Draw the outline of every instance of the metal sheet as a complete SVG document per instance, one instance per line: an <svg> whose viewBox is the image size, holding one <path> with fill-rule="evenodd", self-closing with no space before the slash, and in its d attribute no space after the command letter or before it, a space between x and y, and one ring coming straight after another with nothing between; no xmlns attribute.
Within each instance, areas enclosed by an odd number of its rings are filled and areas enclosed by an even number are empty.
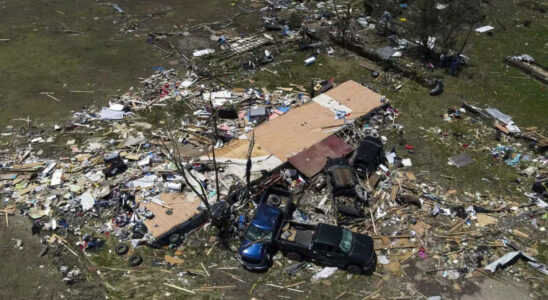
<svg viewBox="0 0 548 300"><path fill-rule="evenodd" d="M461 167L463 167L473 163L474 162L472 158L469 155L465 154L461 154L449 158L449 161L454 165L460 168Z"/></svg>
<svg viewBox="0 0 548 300"><path fill-rule="evenodd" d="M350 153L354 150L352 146L335 136L331 136L316 144L315 144L306 150L301 152L293 157L289 158L289 162L302 173L306 176L309 177L313 176L322 170L327 160L327 157L334 158L340 158Z"/></svg>

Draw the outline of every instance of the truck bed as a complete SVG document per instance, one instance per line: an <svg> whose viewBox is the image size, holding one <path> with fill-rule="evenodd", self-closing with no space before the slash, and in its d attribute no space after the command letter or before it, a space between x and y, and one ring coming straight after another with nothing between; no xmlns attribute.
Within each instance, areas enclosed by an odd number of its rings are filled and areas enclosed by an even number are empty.
<svg viewBox="0 0 548 300"><path fill-rule="evenodd" d="M315 225L310 225L290 222L286 224L282 230L281 234L280 239L286 243L290 243L297 244L302 247L308 248L312 244L312 240L315 230Z"/></svg>

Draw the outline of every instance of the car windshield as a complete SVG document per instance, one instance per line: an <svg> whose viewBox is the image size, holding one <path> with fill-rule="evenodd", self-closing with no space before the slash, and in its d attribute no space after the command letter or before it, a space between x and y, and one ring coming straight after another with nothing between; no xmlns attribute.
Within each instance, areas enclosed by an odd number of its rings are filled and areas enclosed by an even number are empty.
<svg viewBox="0 0 548 300"><path fill-rule="evenodd" d="M353 237L352 233L348 230L344 229L342 231L342 235L341 240L339 244L340 249L345 253L349 253L351 249L352 245Z"/></svg>
<svg viewBox="0 0 548 300"><path fill-rule="evenodd" d="M259 241L257 240L270 241L272 238L272 232L265 231L259 228L253 226L249 226L245 234L245 239L251 241Z"/></svg>

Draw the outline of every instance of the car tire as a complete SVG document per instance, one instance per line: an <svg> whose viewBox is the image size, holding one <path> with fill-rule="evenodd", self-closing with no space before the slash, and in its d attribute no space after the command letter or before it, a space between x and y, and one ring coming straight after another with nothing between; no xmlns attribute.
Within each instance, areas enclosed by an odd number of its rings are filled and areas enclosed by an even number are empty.
<svg viewBox="0 0 548 300"><path fill-rule="evenodd" d="M299 253L295 252L290 252L286 255L287 257L287 258L293 261L295 261L300 262L302 259L301 255Z"/></svg>
<svg viewBox="0 0 548 300"><path fill-rule="evenodd" d="M135 266L139 266L143 261L143 259L140 255L136 254L134 254L130 256L129 261L130 266L135 267Z"/></svg>
<svg viewBox="0 0 548 300"><path fill-rule="evenodd" d="M362 274L363 271L361 267L356 265L350 265L346 267L347 271L348 272L352 274L358 274L356 275Z"/></svg>
<svg viewBox="0 0 548 300"><path fill-rule="evenodd" d="M141 232L135 231L132 235L133 239L142 239L144 236Z"/></svg>
<svg viewBox="0 0 548 300"><path fill-rule="evenodd" d="M281 197L279 197L276 195L272 195L268 197L267 202L268 205L274 206L276 207L280 205L282 201Z"/></svg>
<svg viewBox="0 0 548 300"><path fill-rule="evenodd" d="M115 249L115 253L118 255L124 255L129 251L129 247L127 245L123 244L119 244Z"/></svg>
<svg viewBox="0 0 548 300"><path fill-rule="evenodd" d="M371 265L366 269L364 270L363 274L367 275L371 275L375 272L377 263L377 257L375 253L373 254L374 256Z"/></svg>
<svg viewBox="0 0 548 300"><path fill-rule="evenodd" d="M357 185L355 187L355 192L358 199L363 202L367 201L367 194L363 188L361 186Z"/></svg>
<svg viewBox="0 0 548 300"><path fill-rule="evenodd" d="M180 241L180 235L178 234L171 234L169 237L169 243L172 244L178 244Z"/></svg>

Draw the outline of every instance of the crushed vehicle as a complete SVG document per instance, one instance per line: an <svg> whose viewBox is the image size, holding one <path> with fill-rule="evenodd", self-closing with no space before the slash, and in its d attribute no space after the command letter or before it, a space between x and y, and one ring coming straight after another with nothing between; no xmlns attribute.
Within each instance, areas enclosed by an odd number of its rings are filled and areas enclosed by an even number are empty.
<svg viewBox="0 0 548 300"><path fill-rule="evenodd" d="M379 165L383 163L384 157L383 145L380 139L372 136L366 136L360 143L354 152L350 160L353 167L356 173L362 178L376 171Z"/></svg>
<svg viewBox="0 0 548 300"><path fill-rule="evenodd" d="M346 158L338 158L336 159L328 159L324 167L324 170L327 176L328 187L334 204L338 213L346 216L359 217L363 216L363 207L367 205L367 195L364 190L359 184L355 171Z"/></svg>
<svg viewBox="0 0 548 300"><path fill-rule="evenodd" d="M258 207L254 216L247 226L245 226L245 217L239 217L237 228L245 228L240 246L239 253L240 260L245 269L259 271L267 269L271 265L273 255L277 250L274 241L278 235L284 220L290 216L295 207L293 200L292 193L282 188L272 186L262 193Z"/></svg>
<svg viewBox="0 0 548 300"><path fill-rule="evenodd" d="M268 269L272 261L272 258L275 251L274 237L279 233L283 219L283 214L282 210L278 208L262 202L257 208L255 215L246 228L242 238L239 250L239 259L244 268L253 271L260 271Z"/></svg>
<svg viewBox="0 0 548 300"><path fill-rule="evenodd" d="M280 236L276 241L280 251L286 255L289 259L297 261L306 260L310 260L318 264L323 265L334 266L345 269L352 274L371 274L375 271L377 260L375 252L373 239L369 236L352 232L352 231L328 224L321 224L315 225L292 222L289 222L284 225Z"/></svg>

